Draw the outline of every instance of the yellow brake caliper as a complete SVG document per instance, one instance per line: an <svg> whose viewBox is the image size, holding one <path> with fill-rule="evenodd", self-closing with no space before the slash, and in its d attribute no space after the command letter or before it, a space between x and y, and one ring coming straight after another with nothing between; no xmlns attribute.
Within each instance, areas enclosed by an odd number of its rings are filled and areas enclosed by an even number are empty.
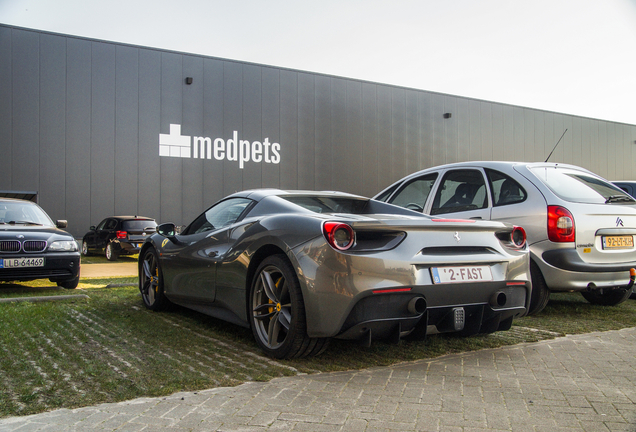
<svg viewBox="0 0 636 432"><path fill-rule="evenodd" d="M273 312L275 308L277 312L279 312L281 311L281 305L282 304L278 303L273 307L270 307L268 311L270 312L268 313L273 313ZM281 282L283 279L282 275L276 282L275 285L278 289ZM273 301L270 299L268 299L269 303L273 305Z"/></svg>
<svg viewBox="0 0 636 432"><path fill-rule="evenodd" d="M150 284L151 288L153 286L153 282L157 282L154 286L154 288L153 289L156 294L158 287L158 283L159 279L158 272L158 266L155 271L155 275L151 275Z"/></svg>

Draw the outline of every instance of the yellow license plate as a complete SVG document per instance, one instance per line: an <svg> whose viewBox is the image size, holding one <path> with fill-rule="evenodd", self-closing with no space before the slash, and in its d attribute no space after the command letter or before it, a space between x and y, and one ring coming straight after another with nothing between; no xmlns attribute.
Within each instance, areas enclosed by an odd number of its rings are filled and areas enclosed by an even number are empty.
<svg viewBox="0 0 636 432"><path fill-rule="evenodd" d="M634 244L633 240L633 236L602 236L603 249L622 249L633 248Z"/></svg>

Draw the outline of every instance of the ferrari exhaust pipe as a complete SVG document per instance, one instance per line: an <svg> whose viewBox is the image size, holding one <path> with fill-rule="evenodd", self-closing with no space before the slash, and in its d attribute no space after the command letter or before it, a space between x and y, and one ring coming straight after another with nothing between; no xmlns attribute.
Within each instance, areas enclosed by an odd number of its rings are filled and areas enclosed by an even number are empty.
<svg viewBox="0 0 636 432"><path fill-rule="evenodd" d="M421 315L426 311L427 307L427 303L424 297L413 297L409 302L407 306L409 313L416 315Z"/></svg>
<svg viewBox="0 0 636 432"><path fill-rule="evenodd" d="M501 291L497 291L491 298L490 301L490 305L493 307L504 307L507 301L507 297L505 293Z"/></svg>

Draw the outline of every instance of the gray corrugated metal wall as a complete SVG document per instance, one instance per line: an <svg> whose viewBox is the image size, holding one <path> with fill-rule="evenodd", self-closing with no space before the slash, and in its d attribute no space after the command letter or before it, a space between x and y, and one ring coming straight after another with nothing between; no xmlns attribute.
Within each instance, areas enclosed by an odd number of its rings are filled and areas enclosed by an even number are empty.
<svg viewBox="0 0 636 432"><path fill-rule="evenodd" d="M104 217L115 214L140 214L185 224L213 202L234 191L259 187L340 190L369 196L408 173L434 165L464 160L544 160L565 129L569 129L550 161L578 164L610 179L634 179L636 126L324 75L46 33L0 25L0 190L38 190L40 203L54 219L69 219L69 230L78 237ZM169 134L170 124L180 124L182 135L230 139L236 130L241 140L280 143L280 163L247 162L242 170L234 160L159 157L159 134ZM184 77L193 77L193 85L185 85ZM453 115L449 120L442 117L447 111Z"/></svg>

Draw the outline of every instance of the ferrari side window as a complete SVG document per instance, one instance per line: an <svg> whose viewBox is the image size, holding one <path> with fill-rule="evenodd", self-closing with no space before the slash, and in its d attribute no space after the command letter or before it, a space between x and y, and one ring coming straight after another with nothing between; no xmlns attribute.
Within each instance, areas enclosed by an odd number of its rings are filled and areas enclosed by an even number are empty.
<svg viewBox="0 0 636 432"><path fill-rule="evenodd" d="M232 224L237 221L245 209L252 201L245 198L233 198L221 202L210 208L203 214L197 218L187 230L186 234L193 234L211 230L219 229Z"/></svg>
<svg viewBox="0 0 636 432"><path fill-rule="evenodd" d="M418 178L409 182L404 186L394 195L390 201L390 203L415 211L422 212L424 208L427 199L438 175L437 173L433 173Z"/></svg>
<svg viewBox="0 0 636 432"><path fill-rule="evenodd" d="M486 208L488 204L485 181L481 172L477 170L454 170L446 173L436 193L431 211L431 215L442 214Z"/></svg>
<svg viewBox="0 0 636 432"><path fill-rule="evenodd" d="M386 202L390 195L401 185L398 183L387 190L377 197L375 199L379 201Z"/></svg>

